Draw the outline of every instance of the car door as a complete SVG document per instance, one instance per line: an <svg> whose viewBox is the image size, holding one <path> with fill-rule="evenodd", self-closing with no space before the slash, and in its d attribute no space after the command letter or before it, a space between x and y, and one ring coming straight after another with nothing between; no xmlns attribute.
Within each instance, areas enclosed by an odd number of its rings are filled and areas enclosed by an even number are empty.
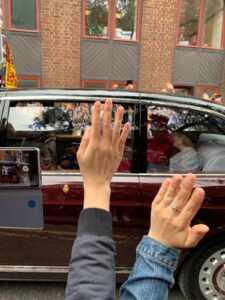
<svg viewBox="0 0 225 300"><path fill-rule="evenodd" d="M206 196L203 205L196 218L207 224L214 230L219 232L225 225L224 218L225 176L225 128L224 115L218 116L217 112L206 108L185 104L179 104L171 102L157 101L145 105L143 118L145 118L145 142L144 146L145 160L141 161L144 172L140 174L140 178L142 189L145 207L149 208L161 184L165 178L171 177L174 173L179 173L184 175L189 172L194 172L197 176L197 185L205 188ZM191 143L189 147L193 147L198 156L199 164L197 168L193 168L191 163L186 166L186 171L182 165L176 169L172 169L171 163L177 155L179 151L174 142L174 135L178 132L186 136ZM149 227L148 221L149 217L148 209L146 209L144 218L145 222L144 227L146 233ZM193 161L193 157L189 157L189 162ZM182 158L182 163L184 162L184 158Z"/></svg>
<svg viewBox="0 0 225 300"><path fill-rule="evenodd" d="M0 260L0 265L17 266L18 271L22 269L24 265L30 266L30 272L36 273L35 277L48 278L52 276L59 279L65 278L69 261L72 246L75 236L79 213L82 208L83 198L83 184L78 165L76 155L85 128L91 124L91 116L93 104L96 96L92 102L91 97L87 100L80 97L71 100L54 97L51 101L43 97L39 100L32 100L32 94L29 100L10 99L5 146L39 147L40 151L42 174L42 189L44 209L44 230L34 230L30 231L22 230L17 231L6 229L0 231L0 242L7 244L7 249L3 251ZM137 172L137 153L135 141L138 135L138 125L139 119L138 106L135 101L126 101L115 99L113 115L119 105L123 105L125 109L125 117L124 122L129 119L132 125L126 145L123 159L112 181L111 209L114 229L114 237L117 247L117 271L122 274L127 273L133 263L135 255L135 248L142 234L142 226L143 204ZM22 245L18 255L14 255L18 245ZM42 271L42 266L47 266L45 275ZM127 256L128 250L132 254Z"/></svg>

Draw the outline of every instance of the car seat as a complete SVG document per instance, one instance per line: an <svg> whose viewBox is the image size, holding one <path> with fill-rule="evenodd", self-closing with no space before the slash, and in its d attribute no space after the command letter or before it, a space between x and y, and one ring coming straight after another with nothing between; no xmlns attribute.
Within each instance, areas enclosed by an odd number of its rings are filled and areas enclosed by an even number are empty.
<svg viewBox="0 0 225 300"><path fill-rule="evenodd" d="M203 172L209 172L207 171L218 172L225 172L225 150L220 152L219 152L213 155L209 161L203 166Z"/></svg>

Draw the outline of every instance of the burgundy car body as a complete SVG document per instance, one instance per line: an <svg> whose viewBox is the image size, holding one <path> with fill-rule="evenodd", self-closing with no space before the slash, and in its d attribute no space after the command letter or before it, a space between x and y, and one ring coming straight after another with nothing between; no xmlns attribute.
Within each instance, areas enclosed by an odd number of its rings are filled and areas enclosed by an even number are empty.
<svg viewBox="0 0 225 300"><path fill-rule="evenodd" d="M146 172L147 158L147 125L148 121L147 108L164 107L166 112L167 108L182 109L184 115L189 109L198 115L205 114L211 118L219 118L223 123L225 119L225 107L195 98L173 95L119 91L55 90L28 90L0 92L1 136L1 146L8 146L9 108L19 102L24 103L38 101L42 103L71 102L92 103L96 100L102 101L106 98L111 97L115 103L127 106L131 105L134 112L132 140L132 164L130 172L117 172L112 181L111 211L113 216L114 239L117 249L117 274L120 281L126 277L132 267L135 257L135 248L143 235L147 233L149 226L150 206L163 180L174 175L170 172L160 171ZM56 280L66 280L72 245L76 234L76 229L79 213L82 208L83 195L82 178L78 171L59 170L55 171L42 171L42 187L44 210L44 230L0 229L0 236L1 253L0 260L0 279ZM210 232L198 247L219 235L224 236L225 228L225 169L220 172L197 172L197 185L205 189L206 197L202 207L193 222L200 222L206 224L210 227ZM186 259L195 252L195 248L182 253L180 264L181 268ZM64 140L70 142L73 138L65 135ZM225 137L225 131L220 135Z"/></svg>

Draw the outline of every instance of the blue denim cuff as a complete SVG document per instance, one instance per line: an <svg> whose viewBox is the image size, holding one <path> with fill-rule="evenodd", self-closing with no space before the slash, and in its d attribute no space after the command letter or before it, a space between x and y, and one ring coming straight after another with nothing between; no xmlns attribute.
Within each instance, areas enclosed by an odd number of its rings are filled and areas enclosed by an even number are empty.
<svg viewBox="0 0 225 300"><path fill-rule="evenodd" d="M141 241L137 247L136 252L143 256L144 256L154 262L174 272L177 266L180 252L180 250L173 248L171 248L163 244L158 241L153 239L148 236L144 236Z"/></svg>

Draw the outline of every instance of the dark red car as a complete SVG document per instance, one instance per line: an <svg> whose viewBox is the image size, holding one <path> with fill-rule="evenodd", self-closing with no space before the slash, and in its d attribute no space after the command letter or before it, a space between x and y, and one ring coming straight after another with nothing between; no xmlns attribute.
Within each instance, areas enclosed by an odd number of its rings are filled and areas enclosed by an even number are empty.
<svg viewBox="0 0 225 300"><path fill-rule="evenodd" d="M188 135L199 157L199 167L192 171L197 174L197 185L205 188L206 194L203 206L193 221L207 224L210 228L210 232L198 246L183 253L177 274L180 287L188 299L223 299L225 295L225 274L223 268L225 261L225 107L195 98L174 95L122 91L58 90L32 90L0 92L1 135L0 140L0 147L36 147L40 148L42 175L42 187L44 210L44 230L0 229L0 275L2 279L66 280L71 249L76 233L76 226L83 199L82 180L76 158L76 153L84 130L91 123L92 104L97 100L103 101L109 97L113 99L114 105L113 117L117 107L121 104L125 109L124 123L129 120L132 124L123 159L112 182L111 210L113 218L114 236L117 247L117 268L118 280L123 280L129 272L135 259L135 248L140 239L148 230L151 203L164 179L172 176L175 171L171 169L171 159L178 151L174 144L173 134L178 131ZM182 175L187 172L177 169Z"/></svg>

